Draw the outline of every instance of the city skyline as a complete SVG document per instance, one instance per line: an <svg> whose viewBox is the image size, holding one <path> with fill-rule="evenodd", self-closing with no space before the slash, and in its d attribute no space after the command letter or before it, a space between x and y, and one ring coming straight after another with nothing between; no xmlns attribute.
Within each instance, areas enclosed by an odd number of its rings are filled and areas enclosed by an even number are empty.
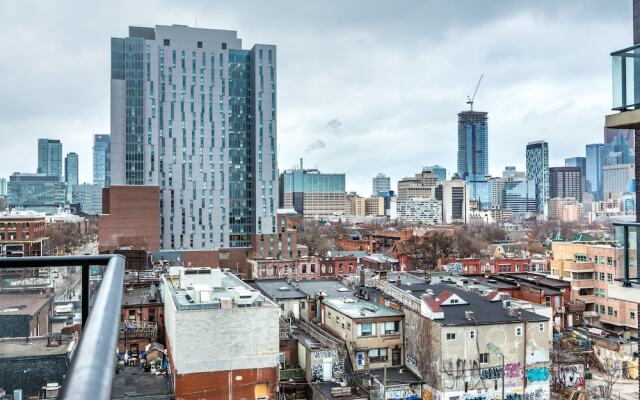
<svg viewBox="0 0 640 400"><path fill-rule="evenodd" d="M561 4L534 4L498 2L480 7L471 5L465 9L432 3L415 4L410 13L383 4L372 7L377 15L385 15L385 24L378 24L374 18L361 22L358 3L346 5L340 14L334 14L330 5L309 5L283 13L284 4L250 5L257 15L267 15L270 23L255 24L246 4L215 8L197 1L185 5L137 3L126 15L120 13L117 4L92 10L79 2L72 24L87 33L78 41L74 34L43 22L56 10L45 4L24 14L20 5L2 10L5 33L16 31L13 16L20 15L33 34L13 41L7 49L9 58L22 61L0 67L0 75L7 92L0 129L4 136L18 132L24 140L12 142L0 149L0 157L26 154L0 170L0 176L7 178L15 171L33 171L36 164L31 143L41 137L61 139L65 152L77 152L80 157L80 182L91 182L91 146L94 133L109 133L109 38L125 36L128 25L183 24L200 27L237 30L246 43L274 43L279 50L278 99L279 138L278 161L280 172L303 156L309 168L317 167L329 173L347 173L347 190L367 194L374 173L385 172L394 182L413 173L420 165L439 164L455 172L456 158L456 114L465 107L466 96L472 92L480 72L485 74L474 109L491 113L489 173L497 176L506 164L524 169L526 142L545 139L549 144L551 166L562 166L566 157L584 156L584 144L602 142L603 115L611 109L609 51L628 46L630 33L630 3L616 4L604 11L597 8L597 2L569 2ZM19 91L27 92L25 84L46 89L43 103L55 106L36 110L34 119L17 118L32 106ZM35 54L47 56L56 51L56 59L74 61L51 65L45 74L38 71L40 60ZM473 47L482 56L460 65L454 56ZM58 48L35 38L48 35L71 45ZM565 57L567 47L589 56L591 62ZM339 68L319 66L329 58L344 59ZM401 63L402 52L410 51L414 63ZM325 26L337 32L329 36L316 34ZM388 136L393 134L396 151L389 153ZM584 25L590 26L581 37L571 34ZM405 50L396 48L397 36L406 42ZM319 17L310 22L304 19L311 13ZM508 33L514 25L520 26L517 34ZM346 34L352 41L337 41ZM436 27L424 32L423 24ZM60 100L61 91L70 95ZM481 36L482 42L469 40ZM452 70L457 79L449 79Z"/></svg>

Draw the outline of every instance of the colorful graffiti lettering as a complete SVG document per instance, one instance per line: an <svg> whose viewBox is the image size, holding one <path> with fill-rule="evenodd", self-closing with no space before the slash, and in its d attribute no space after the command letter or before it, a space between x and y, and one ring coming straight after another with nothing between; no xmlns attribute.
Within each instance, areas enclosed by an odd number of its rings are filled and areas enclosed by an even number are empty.
<svg viewBox="0 0 640 400"><path fill-rule="evenodd" d="M528 381L547 381L549 378L549 369L545 367L541 368L531 369L526 371Z"/></svg>
<svg viewBox="0 0 640 400"><path fill-rule="evenodd" d="M584 380L584 365L580 364L575 364L573 365L565 365L561 366L554 370L553 377L553 386L559 386L569 388L584 388L585 383Z"/></svg>
<svg viewBox="0 0 640 400"><path fill-rule="evenodd" d="M522 378L523 376L523 369L521 363L517 362L516 363L512 363L508 364L505 365L505 376L508 378Z"/></svg>
<svg viewBox="0 0 640 400"><path fill-rule="evenodd" d="M502 376L502 370L503 369L495 367L497 368L485 368L480 371L480 378L483 380L487 380L500 379Z"/></svg>

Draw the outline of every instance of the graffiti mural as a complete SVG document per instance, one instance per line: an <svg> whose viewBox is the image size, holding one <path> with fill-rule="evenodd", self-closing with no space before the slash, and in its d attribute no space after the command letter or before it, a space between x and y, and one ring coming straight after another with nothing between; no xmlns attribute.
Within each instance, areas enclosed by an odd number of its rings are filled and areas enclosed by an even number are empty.
<svg viewBox="0 0 640 400"><path fill-rule="evenodd" d="M311 352L311 365L310 365L312 380L315 381L321 381L323 378L323 365L325 360L331 360L332 366L332 377L336 379L340 379L344 373L344 362L339 359L339 355L337 350L318 350L320 351Z"/></svg>
<svg viewBox="0 0 640 400"><path fill-rule="evenodd" d="M520 362L515 363L506 364L505 367L505 376L508 378L522 378L523 376L523 368Z"/></svg>
<svg viewBox="0 0 640 400"><path fill-rule="evenodd" d="M502 377L502 368L494 367L492 368L483 368L480 372L480 378L483 380L488 380L501 379Z"/></svg>
<svg viewBox="0 0 640 400"><path fill-rule="evenodd" d="M545 367L541 367L543 368L539 368L531 369L526 371L527 377L528 380L532 382L537 381L545 381L549 380L549 369Z"/></svg>
<svg viewBox="0 0 640 400"><path fill-rule="evenodd" d="M553 386L560 387L572 388L576 389L585 387L584 374L584 365L580 364L576 364L572 365L562 365L554 369L552 380Z"/></svg>

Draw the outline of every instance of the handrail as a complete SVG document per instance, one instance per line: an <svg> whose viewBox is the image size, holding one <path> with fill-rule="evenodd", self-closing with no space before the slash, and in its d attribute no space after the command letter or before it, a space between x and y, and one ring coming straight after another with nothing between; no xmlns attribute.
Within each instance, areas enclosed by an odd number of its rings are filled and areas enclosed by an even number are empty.
<svg viewBox="0 0 640 400"><path fill-rule="evenodd" d="M64 266L82 266L82 288L83 326L82 337L73 357L63 389L63 399L68 400L82 400L86 399L107 400L111 398L113 378L115 371L115 352L119 335L120 315L125 269L125 258L121 255L102 255L96 256L28 257L0 258L0 269L17 268ZM101 285L95 297L92 308L96 311L88 315L89 301L89 267L95 265L106 265Z"/></svg>

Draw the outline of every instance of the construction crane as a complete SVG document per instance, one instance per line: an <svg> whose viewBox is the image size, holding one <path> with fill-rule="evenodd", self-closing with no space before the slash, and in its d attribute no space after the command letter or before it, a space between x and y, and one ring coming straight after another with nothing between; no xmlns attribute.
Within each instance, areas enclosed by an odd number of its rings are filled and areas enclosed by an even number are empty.
<svg viewBox="0 0 640 400"><path fill-rule="evenodd" d="M476 95L481 82L483 77L483 74L481 74L472 96L471 97L467 96L467 100L466 103L470 105L470 111L473 111L473 107L474 101Z"/></svg>

